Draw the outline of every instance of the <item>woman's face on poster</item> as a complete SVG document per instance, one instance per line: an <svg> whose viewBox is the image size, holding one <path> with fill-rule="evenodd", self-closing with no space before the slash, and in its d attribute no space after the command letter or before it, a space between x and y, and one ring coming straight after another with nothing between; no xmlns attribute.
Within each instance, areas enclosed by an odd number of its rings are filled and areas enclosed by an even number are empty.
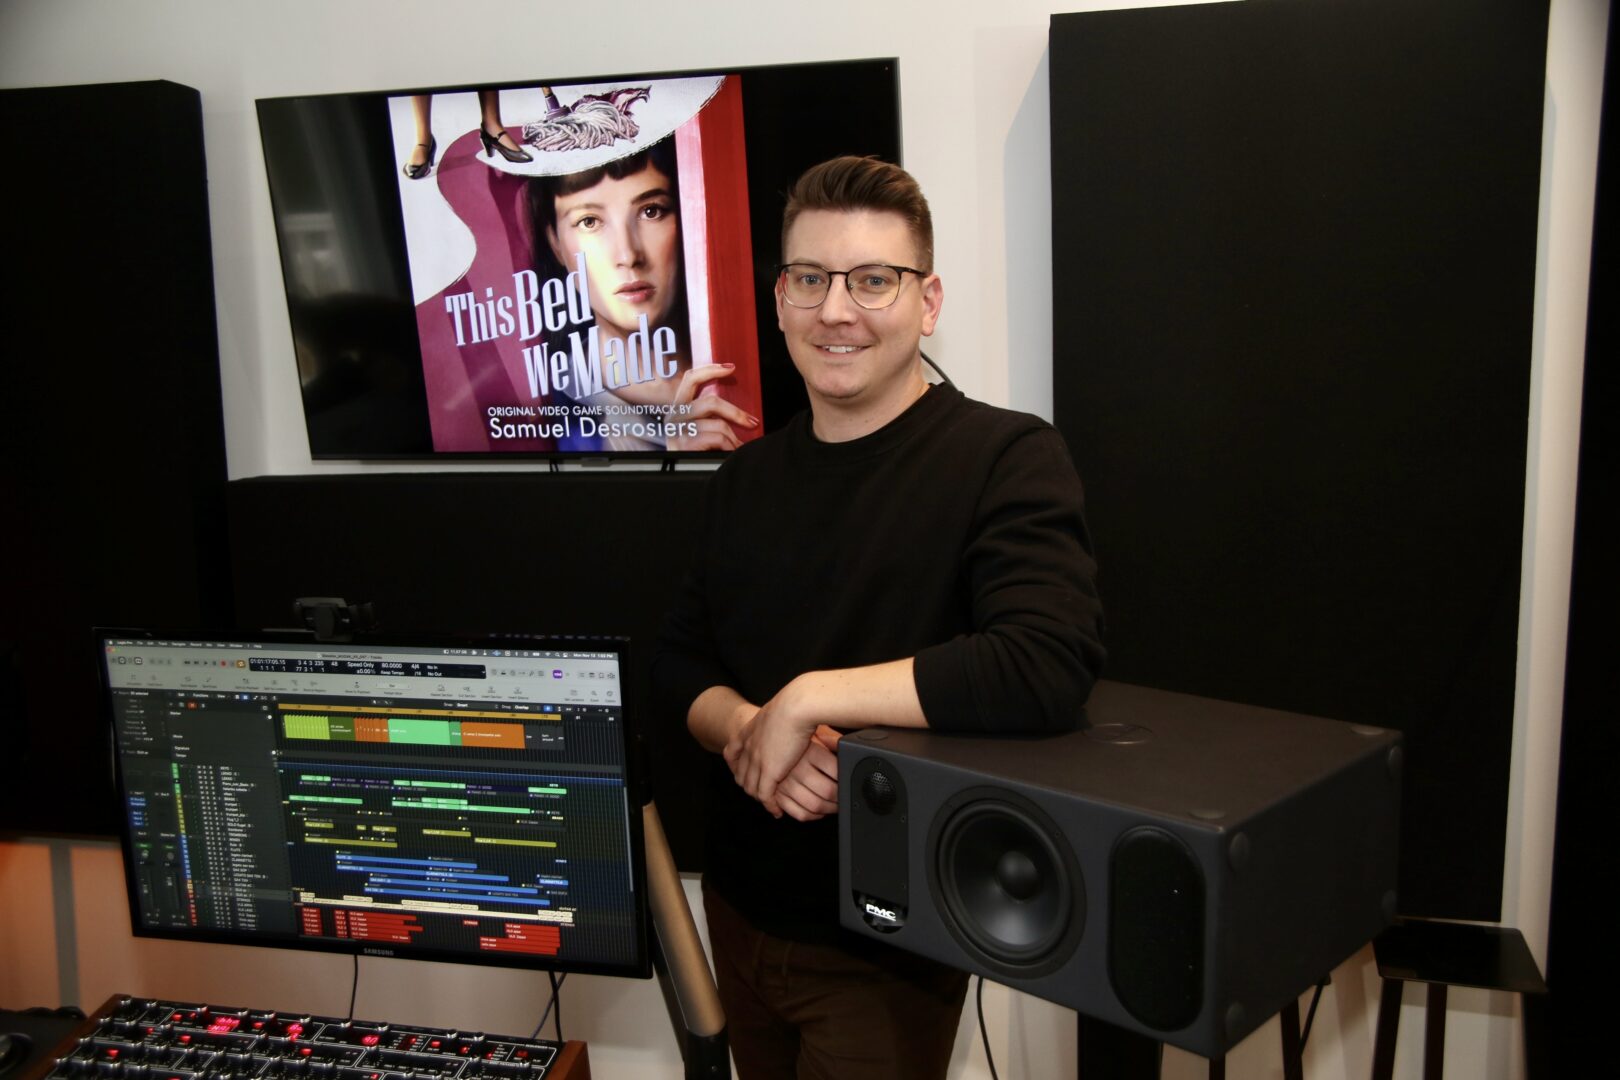
<svg viewBox="0 0 1620 1080"><path fill-rule="evenodd" d="M548 243L564 269L574 268L579 252L585 256L591 306L599 323L606 323L624 337L638 329L640 316L646 315L650 328L665 324L678 289L680 266L677 204L668 177L649 161L643 170L618 180L608 176L587 190L555 197L555 225L548 228Z"/></svg>

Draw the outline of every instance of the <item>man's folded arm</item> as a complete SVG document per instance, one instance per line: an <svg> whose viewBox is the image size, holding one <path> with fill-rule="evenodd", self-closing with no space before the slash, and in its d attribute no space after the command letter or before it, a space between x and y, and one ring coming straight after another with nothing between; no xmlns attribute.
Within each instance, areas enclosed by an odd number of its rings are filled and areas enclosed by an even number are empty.
<svg viewBox="0 0 1620 1080"><path fill-rule="evenodd" d="M1084 519L1081 486L1066 447L1056 430L1035 427L1010 443L1000 454L980 504L975 535L964 554L964 571L971 597L974 631L921 651L915 659L917 692L930 726L938 730L975 731L1069 730L1075 727L1106 655L1101 644L1101 607L1095 585L1095 563Z"/></svg>

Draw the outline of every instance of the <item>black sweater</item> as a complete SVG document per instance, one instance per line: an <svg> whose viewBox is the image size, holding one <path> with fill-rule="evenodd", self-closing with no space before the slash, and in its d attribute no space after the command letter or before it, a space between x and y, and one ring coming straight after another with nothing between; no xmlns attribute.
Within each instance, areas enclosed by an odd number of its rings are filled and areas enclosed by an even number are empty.
<svg viewBox="0 0 1620 1080"><path fill-rule="evenodd" d="M1101 664L1100 612L1078 478L1060 436L1040 419L970 401L953 389L935 386L896 420L873 434L845 443L820 443L811 432L809 414L734 453L708 484L705 525L691 573L667 619L654 666L654 682L666 716L681 721L694 698L713 685L728 686L761 705L802 672L864 665L914 656L918 696L930 727L947 731L1034 731L1072 729ZM836 940L837 830L833 817L809 824L774 818L738 788L718 754L710 767L706 865L710 883L760 929L797 940Z"/></svg>

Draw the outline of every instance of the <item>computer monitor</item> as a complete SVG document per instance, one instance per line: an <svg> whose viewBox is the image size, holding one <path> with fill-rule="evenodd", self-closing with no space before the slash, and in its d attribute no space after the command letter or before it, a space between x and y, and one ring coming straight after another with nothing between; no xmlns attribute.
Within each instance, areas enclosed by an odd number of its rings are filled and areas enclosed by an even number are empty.
<svg viewBox="0 0 1620 1080"><path fill-rule="evenodd" d="M458 639L429 635L323 643L299 634L97 630L104 699L112 730L122 809L122 833L133 932L141 936L647 977L650 972L640 790L623 639Z"/></svg>

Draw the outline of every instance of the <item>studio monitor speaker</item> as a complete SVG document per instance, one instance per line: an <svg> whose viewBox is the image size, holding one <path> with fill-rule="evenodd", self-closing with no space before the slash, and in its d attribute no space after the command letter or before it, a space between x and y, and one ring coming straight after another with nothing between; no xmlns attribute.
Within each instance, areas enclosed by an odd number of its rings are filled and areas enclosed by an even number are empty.
<svg viewBox="0 0 1620 1080"><path fill-rule="evenodd" d="M849 736L839 745L841 922L859 932L1205 1056L1219 1056L1387 926L1394 917L1401 743L1392 731L1106 682L1095 687L1083 730L1058 736L984 737L873 729Z"/></svg>

